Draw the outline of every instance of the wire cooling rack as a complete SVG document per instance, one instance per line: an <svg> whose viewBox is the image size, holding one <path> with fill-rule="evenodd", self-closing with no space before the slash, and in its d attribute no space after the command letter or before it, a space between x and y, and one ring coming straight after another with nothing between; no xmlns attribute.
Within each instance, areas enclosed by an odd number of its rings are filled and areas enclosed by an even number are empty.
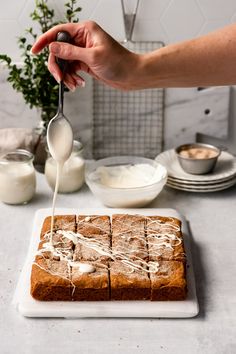
<svg viewBox="0 0 236 354"><path fill-rule="evenodd" d="M162 151L163 145L163 136L164 96L164 89L150 89L126 92L117 90L104 85L94 79L93 84L93 157L96 159L112 156L123 155L140 156L153 158ZM164 43L158 42L129 42L123 44L130 50L137 53L146 53L162 47Z"/></svg>

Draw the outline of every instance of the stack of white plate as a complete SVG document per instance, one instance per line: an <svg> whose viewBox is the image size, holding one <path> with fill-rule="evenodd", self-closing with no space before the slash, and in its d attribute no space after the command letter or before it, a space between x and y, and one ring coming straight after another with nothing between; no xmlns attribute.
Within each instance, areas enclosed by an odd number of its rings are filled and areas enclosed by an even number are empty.
<svg viewBox="0 0 236 354"><path fill-rule="evenodd" d="M236 159L234 156L227 152L222 151L221 155L219 157L214 171L208 174L202 175L195 175L187 173L182 169L179 163L174 149L171 149L164 152L157 156L156 160L167 168L168 173L168 177L167 186L180 190L192 192L211 192L223 190L232 186L236 183Z"/></svg>

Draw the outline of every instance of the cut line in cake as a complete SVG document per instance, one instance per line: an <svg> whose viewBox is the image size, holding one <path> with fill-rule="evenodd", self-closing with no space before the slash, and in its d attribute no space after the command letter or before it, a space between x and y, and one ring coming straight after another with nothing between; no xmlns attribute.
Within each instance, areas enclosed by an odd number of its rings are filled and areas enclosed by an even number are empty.
<svg viewBox="0 0 236 354"><path fill-rule="evenodd" d="M186 259L180 221L174 217L148 216L123 214L114 214L111 218L106 215L102 216L92 215L67 215L55 216L52 245L49 241L50 237L50 216L45 219L42 227L39 246L32 266L31 281L31 294L35 299L44 301L63 300L67 301L130 300L184 300L187 294L186 279Z"/></svg>

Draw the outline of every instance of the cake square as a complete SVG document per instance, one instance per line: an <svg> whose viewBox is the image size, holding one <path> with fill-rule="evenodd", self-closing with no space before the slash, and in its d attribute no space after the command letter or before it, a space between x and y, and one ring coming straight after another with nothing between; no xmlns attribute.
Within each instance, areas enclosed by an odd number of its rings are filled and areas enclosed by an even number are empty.
<svg viewBox="0 0 236 354"><path fill-rule="evenodd" d="M137 232L143 234L144 234L145 218L144 216L140 215L119 214L113 214L112 217L112 235L114 236L118 235L118 236L122 233Z"/></svg>
<svg viewBox="0 0 236 354"><path fill-rule="evenodd" d="M103 262L109 260L110 247L111 241L110 218L107 216L82 216L78 216L77 233L82 235L82 242L78 242L75 246L73 260L76 261L85 260L94 261L99 260Z"/></svg>
<svg viewBox="0 0 236 354"><path fill-rule="evenodd" d="M68 263L65 261L57 261L39 256L36 256L35 262L32 266L31 279L31 294L34 299L42 301L71 301L71 290L70 271L68 267Z"/></svg>
<svg viewBox="0 0 236 354"><path fill-rule="evenodd" d="M72 284L73 288L72 293L72 300L77 301L104 301L109 300L109 286L108 267L106 263L98 262L84 261L79 263L92 265L95 269L95 271L90 273L85 273L81 272L78 266L72 266Z"/></svg>
<svg viewBox="0 0 236 354"><path fill-rule="evenodd" d="M55 253L52 258L55 260L59 260L59 255L66 256L72 259L73 251L74 246L72 240L64 236L60 231L61 230L66 231L70 231L75 232L76 230L75 215L56 215L54 222L54 229L52 237L52 244L57 251L58 255L56 257ZM43 250L49 244L50 240L51 217L47 217L44 221L41 232L40 237L40 241L39 245L38 250ZM41 253L44 257L49 258L52 256L50 250L45 252Z"/></svg>
<svg viewBox="0 0 236 354"><path fill-rule="evenodd" d="M79 215L77 218L77 232L82 234L85 236L93 237L91 236L96 235L104 235L102 234L110 235L111 231L110 223L110 219L109 216L105 215L100 216L98 215L91 215L87 216L85 215Z"/></svg>
<svg viewBox="0 0 236 354"><path fill-rule="evenodd" d="M110 237L107 235L94 235L94 237L86 237L86 244L88 245L78 243L75 246L73 257L73 260L76 261L86 260L93 261L99 260L103 262L103 261L107 261L111 258L109 257L110 251Z"/></svg>
<svg viewBox="0 0 236 354"><path fill-rule="evenodd" d="M122 235L112 237L112 251L116 257L116 259L122 259L124 255L129 256L130 259L148 259L148 254L145 236L142 237L135 232L131 232L127 233L123 233Z"/></svg>
<svg viewBox="0 0 236 354"><path fill-rule="evenodd" d="M73 242L61 234L58 230L62 230L75 232L76 228L75 215L56 215L54 221L54 230L52 238L52 243L56 252L51 252L50 248L48 247L50 239L51 220L51 216L45 218L42 227L40 235L40 241L34 263L32 266L31 279L31 294L35 299L45 301L71 301L71 295L70 267L67 260L72 259L73 253Z"/></svg>
<svg viewBox="0 0 236 354"><path fill-rule="evenodd" d="M146 300L150 299L150 280L147 272L141 269L135 269L130 265L125 264L120 261L114 261L110 263L110 282L111 300ZM140 262L134 261L135 264L141 268L141 264ZM145 265L142 266L145 268Z"/></svg>
<svg viewBox="0 0 236 354"><path fill-rule="evenodd" d="M59 230L63 230L67 231L69 230L75 232L76 230L76 216L74 215L55 215L54 218L54 231ZM51 229L51 216L49 216L44 219L44 221L41 230L40 238L42 239L46 233L49 233Z"/></svg>
<svg viewBox="0 0 236 354"><path fill-rule="evenodd" d="M122 259L124 255L128 256L132 259L139 259L143 260L148 258L148 254L145 233L145 218L141 216L137 215L116 214L112 216L112 250L116 257L116 259Z"/></svg>
<svg viewBox="0 0 236 354"><path fill-rule="evenodd" d="M151 300L153 301L182 300L186 299L187 291L186 285L185 264L184 262L174 261L159 261L157 262L149 262L150 277L151 283Z"/></svg>
<svg viewBox="0 0 236 354"><path fill-rule="evenodd" d="M185 254L183 238L181 230L181 221L175 218L162 217L158 216L151 216L147 218L146 226L147 242L148 246L149 260L153 261L164 260L172 260L185 261Z"/></svg>

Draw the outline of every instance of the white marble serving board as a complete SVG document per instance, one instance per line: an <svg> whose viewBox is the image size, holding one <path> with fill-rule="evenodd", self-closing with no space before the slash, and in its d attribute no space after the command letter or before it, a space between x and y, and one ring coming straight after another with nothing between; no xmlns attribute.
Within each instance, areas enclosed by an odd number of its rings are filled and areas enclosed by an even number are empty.
<svg viewBox="0 0 236 354"><path fill-rule="evenodd" d="M194 275L190 247L189 230L185 218L173 209L112 209L104 208L96 209L90 208L72 209L56 209L56 214L63 215L67 214L100 215L111 215L117 213L169 216L177 217L183 222L182 227L187 257L187 277L188 295L186 300L182 301L158 301L154 302L148 301L112 301L90 302L83 301L81 302L41 302L33 299L30 294L30 278L32 262L39 243L41 226L45 217L51 214L51 209L40 209L36 212L33 224L32 236L26 261L22 270L14 296L13 303L18 310L23 316L30 317L59 317L66 318L111 317L162 318L185 318L197 316L199 309L196 293Z"/></svg>

